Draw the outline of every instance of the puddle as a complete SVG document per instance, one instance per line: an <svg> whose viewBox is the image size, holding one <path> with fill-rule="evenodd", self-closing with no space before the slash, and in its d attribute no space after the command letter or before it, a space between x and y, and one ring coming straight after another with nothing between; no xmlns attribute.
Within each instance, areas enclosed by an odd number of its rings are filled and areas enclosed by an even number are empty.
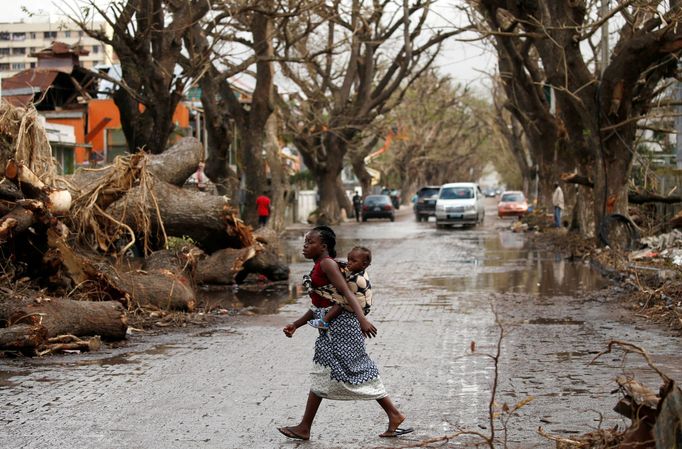
<svg viewBox="0 0 682 449"><path fill-rule="evenodd" d="M15 377L26 376L31 373L28 371L0 371L0 390L5 389L10 389L20 384L11 380L11 379Z"/></svg>
<svg viewBox="0 0 682 449"><path fill-rule="evenodd" d="M449 261L453 268L453 276L439 276L425 279L432 286L459 292L489 292L534 294L540 296L551 296L572 295L579 291L598 290L608 285L608 280L604 279L599 273L586 263L569 261L559 254L529 248L524 235L501 230L497 235L464 240L463 246L471 243L484 249L478 259L472 258L470 253L463 254L461 259L454 259ZM454 276L463 272L469 276ZM564 324L581 324L568 322Z"/></svg>
<svg viewBox="0 0 682 449"><path fill-rule="evenodd" d="M569 317L570 318L538 318L526 321L528 324L545 325L580 325L584 323L584 321L575 320Z"/></svg>
<svg viewBox="0 0 682 449"><path fill-rule="evenodd" d="M197 299L201 307L206 311L217 309L226 309L237 313L244 312L255 314L274 314L285 304L293 303L297 297L303 294L302 285L296 285L291 278L288 282L279 282L275 283L265 282L259 282L244 284L235 289L231 286L212 286L208 288L202 288L197 291Z"/></svg>

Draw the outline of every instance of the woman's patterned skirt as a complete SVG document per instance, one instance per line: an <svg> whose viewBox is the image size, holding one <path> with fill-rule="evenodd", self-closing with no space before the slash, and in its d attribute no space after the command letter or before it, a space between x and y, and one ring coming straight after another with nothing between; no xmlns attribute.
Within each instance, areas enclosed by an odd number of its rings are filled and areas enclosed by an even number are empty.
<svg viewBox="0 0 682 449"><path fill-rule="evenodd" d="M365 338L361 332L359 322L354 313L343 310L338 316L331 321L329 329L325 331L321 330L315 344L315 351L311 376L311 391L318 396L326 399L343 400L375 400L388 396L380 378L378 369L374 362L368 356L365 349ZM315 318L322 318L328 309L316 308L312 307Z"/></svg>

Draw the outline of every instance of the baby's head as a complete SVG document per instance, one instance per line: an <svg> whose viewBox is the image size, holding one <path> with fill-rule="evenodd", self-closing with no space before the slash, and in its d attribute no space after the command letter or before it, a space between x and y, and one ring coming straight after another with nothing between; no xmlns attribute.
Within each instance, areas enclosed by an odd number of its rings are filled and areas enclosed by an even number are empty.
<svg viewBox="0 0 682 449"><path fill-rule="evenodd" d="M347 263L346 267L349 271L354 273L359 272L364 270L371 264L371 260L372 256L371 252L368 248L361 246L357 246L352 248L349 252L347 256Z"/></svg>

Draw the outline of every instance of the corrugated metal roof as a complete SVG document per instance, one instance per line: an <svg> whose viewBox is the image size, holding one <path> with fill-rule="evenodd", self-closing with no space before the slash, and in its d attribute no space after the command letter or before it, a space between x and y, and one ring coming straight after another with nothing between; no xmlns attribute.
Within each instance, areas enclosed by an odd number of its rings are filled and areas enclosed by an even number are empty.
<svg viewBox="0 0 682 449"><path fill-rule="evenodd" d="M37 57L55 55L71 54L80 55L88 55L90 52L80 45L77 44L72 46L63 42L57 41L53 41L50 46L40 50L36 52L31 53L30 56Z"/></svg>
<svg viewBox="0 0 682 449"><path fill-rule="evenodd" d="M54 70L34 69L29 69L20 72L9 78L2 79L2 98L6 101L14 106L25 107L33 98L35 93L45 92L53 83L59 72ZM32 89L32 93L22 90L27 88Z"/></svg>

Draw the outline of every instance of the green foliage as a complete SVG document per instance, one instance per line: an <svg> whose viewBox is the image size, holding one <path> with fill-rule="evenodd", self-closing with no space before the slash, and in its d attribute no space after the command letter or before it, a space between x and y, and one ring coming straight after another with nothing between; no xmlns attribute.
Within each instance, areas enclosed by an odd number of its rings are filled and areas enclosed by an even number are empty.
<svg viewBox="0 0 682 449"><path fill-rule="evenodd" d="M295 185L303 189L312 189L315 185L315 181L312 173L308 170L303 170L290 176L289 181L292 186Z"/></svg>
<svg viewBox="0 0 682 449"><path fill-rule="evenodd" d="M174 252L181 251L184 247L191 246L196 246L196 242L188 236L177 237L171 236L167 238L166 245L166 249Z"/></svg>

